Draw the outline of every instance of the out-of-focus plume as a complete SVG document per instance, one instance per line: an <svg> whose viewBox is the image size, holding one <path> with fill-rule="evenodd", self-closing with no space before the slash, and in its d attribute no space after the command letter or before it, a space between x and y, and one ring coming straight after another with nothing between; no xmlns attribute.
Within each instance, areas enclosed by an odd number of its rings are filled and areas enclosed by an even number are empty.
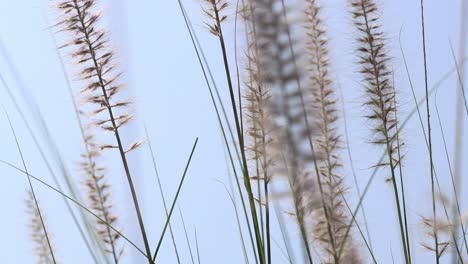
<svg viewBox="0 0 468 264"><path fill-rule="evenodd" d="M315 238L320 241L326 255L324 259L329 263L337 261L341 263L359 263L358 251L354 242L350 237L346 238L346 233L349 223L349 218L345 211L343 177L339 174L339 170L342 165L339 151L341 142L336 123L338 119L336 93L330 74L328 43L324 26L321 17L321 8L316 0L306 0L307 4L306 19L307 45L307 54L309 58L310 90L313 99L312 104L316 118L317 133L314 137L314 144L318 152L322 153L323 157L317 161L323 189L323 201L328 212L328 218L321 207L314 213L315 225L313 229ZM340 257L340 250L343 246L343 252ZM331 237L327 228L331 229Z"/></svg>
<svg viewBox="0 0 468 264"><path fill-rule="evenodd" d="M27 211L29 218L29 223L31 239L33 243L33 247L36 257L36 264L55 264L54 259L51 254L51 250L55 250L52 243L50 233L46 224L46 220L42 209L40 217L37 207L39 204L36 205L33 195L30 190L28 193L28 198L26 201ZM48 236L47 238L44 229L48 230L47 231Z"/></svg>
<svg viewBox="0 0 468 264"><path fill-rule="evenodd" d="M80 166L85 177L85 184L89 200L90 209L97 215L107 223L105 223L99 220L96 221L95 227L101 241L105 247L106 252L111 255L115 263L119 263L121 257L123 253L123 247L118 244L120 235L111 229L109 225L115 226L117 222L117 216L113 213L111 192L111 187L107 179L107 173L104 167L100 163L100 151L99 146L95 143L94 134L90 131L93 129L89 127L87 128L83 128L85 140L85 147L86 151L81 155L81 159Z"/></svg>

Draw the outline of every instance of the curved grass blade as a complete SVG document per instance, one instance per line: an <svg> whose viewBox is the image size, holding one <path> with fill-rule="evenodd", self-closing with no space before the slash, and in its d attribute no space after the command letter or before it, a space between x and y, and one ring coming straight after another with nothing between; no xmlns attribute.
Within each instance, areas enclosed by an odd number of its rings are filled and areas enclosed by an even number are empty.
<svg viewBox="0 0 468 264"><path fill-rule="evenodd" d="M169 217L167 208L166 201L161 182L157 166L155 157L150 138L148 134L148 133L146 125L144 126L146 138L148 145L149 150L150 152L154 170L157 180L161 198L163 203L163 205L167 219ZM172 226L169 221L169 229L173 245L178 263L180 264L180 258L176 242L173 231Z"/></svg>
<svg viewBox="0 0 468 264"><path fill-rule="evenodd" d="M160 248L168 226L179 195L186 176L189 167L198 142L198 138L197 137L193 145L192 149L185 167L184 171L174 198L171 207L170 211L165 223L162 233L160 237L154 254L152 259L154 263L155 261L157 256Z"/></svg>

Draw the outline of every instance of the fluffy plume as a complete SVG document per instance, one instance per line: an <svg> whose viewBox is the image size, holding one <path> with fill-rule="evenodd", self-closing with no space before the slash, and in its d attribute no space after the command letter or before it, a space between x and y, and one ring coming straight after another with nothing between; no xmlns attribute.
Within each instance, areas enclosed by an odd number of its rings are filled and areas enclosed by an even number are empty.
<svg viewBox="0 0 468 264"><path fill-rule="evenodd" d="M54 264L55 262L51 254L51 250L49 246L48 239L45 234L44 229L46 229L49 236L49 242L51 243L52 249L55 253L55 250L50 239L50 233L47 229L46 220L43 213L43 210L41 210L42 216L42 221L44 222L44 228L43 226L41 221L41 217L37 209L33 195L31 191L28 192L28 199L26 200L27 212L29 216L29 222L31 239L34 245L33 248L36 255L36 264Z"/></svg>
<svg viewBox="0 0 468 264"><path fill-rule="evenodd" d="M209 18L210 18L211 22L207 23L206 23L209 29L210 33L211 33L216 36L221 37L222 32L221 32L220 28L220 24L226 20L228 16L224 14L224 12L228 6L228 3L224 0L201 0L206 3L206 8L202 9Z"/></svg>
<svg viewBox="0 0 468 264"><path fill-rule="evenodd" d="M424 239L421 244L426 250L436 253L438 258L443 257L448 251L453 250L459 263L465 263L464 258L466 258L464 240L462 237L456 237L456 229L458 225L466 225L468 222L468 215L460 215L460 218L456 219L450 217L447 212L446 208L450 208L452 206L452 201L443 193L439 193L436 196L436 206L438 206L439 210L445 213L445 217L439 218L435 222L432 217L421 217L421 223L424 234ZM437 253L434 244L434 240L437 235L438 247ZM456 263L456 260L452 261Z"/></svg>
<svg viewBox="0 0 468 264"><path fill-rule="evenodd" d="M308 5L306 13L306 27L308 40L307 51L310 62L310 86L313 99L313 106L316 117L317 134L314 138L314 146L324 157L317 161L323 189L323 200L328 214L328 218L321 207L316 213L316 224L314 228L315 238L322 244L327 255L325 259L327 263L360 263L357 250L350 237L345 240L346 232L349 222L349 217L345 212L343 178L339 173L341 163L339 152L341 141L337 129L337 111L335 89L329 75L329 63L327 41L326 35L320 15L321 10L316 0L306 0ZM340 257L340 251L343 246L343 252ZM330 227L331 232L327 231Z"/></svg>
<svg viewBox="0 0 468 264"><path fill-rule="evenodd" d="M385 39L379 23L378 7L373 0L350 0L352 14L354 24L357 30L358 53L360 72L363 77L362 83L365 89L365 94L366 98L365 105L369 113L366 117L372 125L373 135L371 143L383 146L386 150L386 159L381 163L376 165L384 168L388 168L391 175L390 181L392 185L393 189L398 216L402 248L404 252L406 261L409 262L411 257L406 219L406 212L403 185L403 179L401 178L399 191L397 180L397 169L399 165L400 177L404 177L401 174L401 147L403 144L398 130L397 107L396 93L393 82L391 81L392 73L388 66L389 60L385 46ZM400 201L400 190L402 195L403 209Z"/></svg>
<svg viewBox="0 0 468 264"><path fill-rule="evenodd" d="M117 70L114 61L114 52L108 43L107 32L99 27L98 22L100 18L101 14L95 10L95 0L70 0L59 2L58 7L62 12L61 22L56 25L72 35L72 40L67 44L62 46L62 48L70 48L72 57L80 67L80 77L86 84L85 88L81 90L85 103L93 106L92 110L87 114L92 118L95 125L100 127L106 131L114 132L118 136L118 129L129 122L132 118L127 109L130 104L129 100L119 100L116 98L123 86L119 79L122 73ZM117 145L111 144L102 145L103 148L118 148L119 141Z"/></svg>
<svg viewBox="0 0 468 264"><path fill-rule="evenodd" d="M242 13L246 27L247 52L246 56L247 60L246 71L247 75L245 83L246 89L245 93L246 109L245 114L247 122L247 143L246 148L251 154L253 162L252 163L255 173L254 175L250 174L251 179L255 180L258 185L258 200L261 206L265 206L265 222L266 238L264 242L268 259L271 260L270 210L270 195L269 184L272 178L272 174L270 170L273 161L269 151L272 141L272 134L267 124L267 120L271 118L267 108L267 104L270 99L270 94L269 87L265 85L260 77L260 69L258 63L258 50L255 40L255 33L254 26L250 18L252 10L250 4L246 4ZM263 217L262 212L261 207L260 211L261 217Z"/></svg>
<svg viewBox="0 0 468 264"><path fill-rule="evenodd" d="M296 45L297 40L292 39L289 24L281 7L281 1L273 0L258 0L253 2L253 21L256 29L255 44L258 50L258 78L269 90L268 100L265 104L271 118L265 120L271 131L274 131L275 142L277 149L284 154L288 165L283 169L290 168L293 175L299 175L299 168L309 169L316 159L311 150L312 123L313 117L301 87L304 75L298 59L304 55L300 45Z"/></svg>
<svg viewBox="0 0 468 264"><path fill-rule="evenodd" d="M392 165L394 169L400 162L396 151L399 146L396 139L398 132L397 127L395 91L393 84L390 80L392 73L387 64L389 59L386 53L384 42L385 42L384 35L380 28L378 10L377 6L373 0L351 0L351 4L354 23L359 33L358 42L359 62L367 99L365 103L370 113L366 117L373 123L374 137L371 143L387 146L391 157L387 162L377 165L384 166Z"/></svg>
<svg viewBox="0 0 468 264"><path fill-rule="evenodd" d="M246 89L245 93L247 122L248 122L247 134L250 139L248 149L251 153L252 158L256 164L258 178L260 178L268 183L271 175L267 171L271 164L271 157L269 157L267 150L271 142L271 132L267 124L267 120L271 118L267 108L270 97L269 87L264 84L260 76L260 69L258 65L258 50L256 45L252 21L246 20L245 22L248 33L247 40L248 47L247 52L246 79L245 83ZM242 13L247 17L250 17L250 8L245 8L246 11Z"/></svg>
<svg viewBox="0 0 468 264"><path fill-rule="evenodd" d="M313 127L313 118L309 102L304 95L303 87L305 73L302 59L305 54L302 39L296 37L294 29L290 27L289 19L302 19L303 15L300 11L302 6L298 3L293 8L279 0L253 0L252 5L252 11L251 19L255 29L255 44L257 48L258 72L258 78L269 90L269 95L266 107L270 115L266 124L272 132L274 152L269 153L275 153L273 170L275 174L287 176L290 188L296 219L298 223L308 257L311 258L308 235L305 216L319 206L315 186L315 181L310 172L314 165L316 155L312 145Z"/></svg>
<svg viewBox="0 0 468 264"><path fill-rule="evenodd" d="M436 235L438 238L438 258L440 258L444 255L451 244L450 241L450 236L453 231L453 226L449 223L444 222L439 220L435 222L432 218L423 217L422 222L423 229L426 236L432 240L431 243L432 243ZM428 243L422 243L422 246L426 249L432 252L437 252L433 245L431 245ZM445 239L442 237L445 236Z"/></svg>
<svg viewBox="0 0 468 264"><path fill-rule="evenodd" d="M86 152L80 156L82 160L80 163L81 168L86 178L85 183L88 195L90 208L97 215L107 223L105 223L96 219L96 229L101 241L105 247L106 252L112 255L114 263L118 263L123 253L123 247L118 246L119 234L112 230L107 224L111 225L115 227L118 218L112 213L111 188L106 179L106 172L104 167L99 165L100 153L99 146L95 143L94 136L88 129L84 129L85 133L85 144Z"/></svg>
<svg viewBox="0 0 468 264"><path fill-rule="evenodd" d="M134 185L126 155L128 151L136 149L142 143L135 143L129 146L125 146L119 132L120 128L132 119L132 115L126 111L130 102L126 100L120 100L116 98L122 87L119 79L121 75L113 61L114 52L110 47L106 32L97 25L101 14L96 11L96 0L65 0L58 3L58 8L61 12L61 22L57 24L64 31L70 34L72 40L64 46L72 50L71 55L75 60L80 68L80 77L86 85L82 92L85 101L93 110L87 114L94 120L93 124L113 134L115 138L115 143L101 145L100 149L118 149L130 189L144 244L148 263L153 263L151 250L149 244Z"/></svg>

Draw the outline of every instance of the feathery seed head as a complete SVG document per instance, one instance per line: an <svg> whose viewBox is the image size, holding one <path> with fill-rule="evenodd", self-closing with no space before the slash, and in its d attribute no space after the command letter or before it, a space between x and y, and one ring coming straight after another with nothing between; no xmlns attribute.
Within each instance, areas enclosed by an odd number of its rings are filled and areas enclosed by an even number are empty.
<svg viewBox="0 0 468 264"><path fill-rule="evenodd" d="M49 242L51 243L51 247L53 247L51 239L50 234L47 229L46 220L42 210L41 211L42 214L40 215L35 202L32 192L28 190L28 197L26 201L27 211L29 218L29 223L31 239L33 243L33 248L36 255L36 263L41 264L53 264L54 260L51 254L51 250L49 246L48 239L45 233L44 229L45 227L49 236Z"/></svg>
<svg viewBox="0 0 468 264"><path fill-rule="evenodd" d="M224 12L227 8L228 7L228 3L224 0L202 0L206 5L205 9L203 7L203 12L209 17L211 21L205 24L209 27L210 34L211 33L216 36L221 37L221 32L220 27L221 23L225 21L227 19L227 15L224 14Z"/></svg>
<svg viewBox="0 0 468 264"><path fill-rule="evenodd" d="M120 235L110 228L108 225L116 226L117 218L113 213L113 209L111 193L111 187L106 178L106 171L104 166L100 165L100 146L95 143L95 139L92 132L93 126L88 126L82 129L85 133L85 147L86 151L81 156L81 160L80 165L86 180L84 183L87 191L90 209L97 215L107 223L97 219L95 227L100 239L104 246L107 253L112 254L117 263L123 254L123 247L118 245Z"/></svg>
<svg viewBox="0 0 468 264"><path fill-rule="evenodd" d="M93 119L93 124L99 126L104 130L116 133L119 128L131 121L132 117L126 110L131 103L127 100L117 99L119 93L122 89L123 85L120 80L122 73L118 71L117 66L114 62L115 52L109 43L106 31L100 27L99 22L101 15L96 9L96 0L66 0L60 2L57 6L61 13L60 17L61 21L55 25L61 27L61 31L69 33L71 40L61 47L71 50L71 56L81 69L79 73L81 80L85 83L85 87L81 90L81 94L86 104L91 106L92 110L86 114ZM113 144L104 145L102 148L106 148L109 146L117 147Z"/></svg>
<svg viewBox="0 0 468 264"><path fill-rule="evenodd" d="M316 119L317 134L313 137L314 144L323 157L317 161L322 190L322 206L317 207L313 214L315 225L313 229L315 237L323 247L326 259L332 263L338 260L347 263L359 263L359 258L355 243L351 238L345 238L349 223L349 217L345 212L343 178L338 171L341 166L339 151L341 141L336 122L338 119L334 85L329 75L330 69L326 34L321 17L321 9L316 0L307 0L306 18L307 52L309 60L309 87L312 100L312 105ZM343 254L339 255L340 248L343 247Z"/></svg>
<svg viewBox="0 0 468 264"><path fill-rule="evenodd" d="M360 72L363 77L363 83L367 97L365 104L370 112L366 117L373 125L374 137L370 143L382 145L388 145L392 156L394 167L400 162L396 155L397 149L403 143L397 143L397 137L399 132L397 128L397 122L396 93L391 78L392 72L388 65L390 59L387 55L385 48L385 40L384 35L380 27L378 10L377 6L373 0L350 0L353 17L353 21L359 34L358 41L359 64L361 68ZM390 165L390 161L378 165L381 166L386 166Z"/></svg>

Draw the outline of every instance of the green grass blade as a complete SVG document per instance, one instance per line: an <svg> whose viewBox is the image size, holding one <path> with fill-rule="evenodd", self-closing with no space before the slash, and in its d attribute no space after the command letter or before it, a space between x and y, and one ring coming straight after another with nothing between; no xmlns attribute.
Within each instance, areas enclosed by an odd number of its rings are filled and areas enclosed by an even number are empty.
<svg viewBox="0 0 468 264"><path fill-rule="evenodd" d="M157 180L158 186L163 204L164 209L166 217L167 219L169 216L168 210L167 208L166 201L161 182L157 167L156 161L153 149L151 143L150 137L149 137L146 125L144 126L146 138L151 156L152 161L154 170ZM180 264L180 258L176 242L173 231L172 226L169 221L169 229L173 246L176 254L177 262Z"/></svg>
<svg viewBox="0 0 468 264"><path fill-rule="evenodd" d="M189 167L198 142L198 138L197 137L193 145L192 149L185 167L184 171L174 198L171 207L170 211L165 223L162 233L160 237L154 254L152 259L154 263L155 261L163 241L164 236L165 238L165 233L169 224L172 214L183 184Z"/></svg>
<svg viewBox="0 0 468 264"><path fill-rule="evenodd" d="M179 208L179 214L183 225L184 233L186 240L186 241L189 251L192 263L193 264L195 264L194 256L193 253L190 241L188 237L187 229L186 228L185 221L182 212L179 205L178 210Z"/></svg>

